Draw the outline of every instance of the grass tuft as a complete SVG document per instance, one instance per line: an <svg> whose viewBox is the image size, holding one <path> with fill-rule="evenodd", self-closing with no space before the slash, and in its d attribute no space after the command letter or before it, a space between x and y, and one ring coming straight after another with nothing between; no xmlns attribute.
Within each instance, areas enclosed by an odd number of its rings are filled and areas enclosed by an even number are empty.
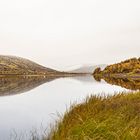
<svg viewBox="0 0 140 140"><path fill-rule="evenodd" d="M136 92L138 93L120 94L104 98L100 97L93 96L87 99L84 103L76 105L71 107L70 111L65 114L63 119L59 122L57 124L55 128L53 129L48 138L44 139L45 140L140 140L140 92Z"/></svg>

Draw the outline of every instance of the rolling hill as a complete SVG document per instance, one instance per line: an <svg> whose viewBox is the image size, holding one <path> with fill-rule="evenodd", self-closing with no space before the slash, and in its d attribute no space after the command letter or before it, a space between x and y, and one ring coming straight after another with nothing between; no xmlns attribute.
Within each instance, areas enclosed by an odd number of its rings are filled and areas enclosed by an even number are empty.
<svg viewBox="0 0 140 140"><path fill-rule="evenodd" d="M31 75L44 74L44 75L56 73L61 73L57 71L49 68L47 68L38 64L27 59L21 58L22 57L8 56L0 55L0 75L11 75L9 74L14 75Z"/></svg>
<svg viewBox="0 0 140 140"><path fill-rule="evenodd" d="M129 75L133 75L135 74L140 75L140 58L133 58L126 60L119 63L108 65L107 68L106 66L104 70L100 70L102 69L99 67L95 69L93 75L101 74L103 75L118 74L124 75L125 74Z"/></svg>

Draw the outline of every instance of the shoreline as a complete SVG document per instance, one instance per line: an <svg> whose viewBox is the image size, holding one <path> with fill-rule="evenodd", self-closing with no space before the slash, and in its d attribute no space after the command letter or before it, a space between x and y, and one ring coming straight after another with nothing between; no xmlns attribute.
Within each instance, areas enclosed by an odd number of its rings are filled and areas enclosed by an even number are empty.
<svg viewBox="0 0 140 140"><path fill-rule="evenodd" d="M66 139L79 140L83 140L87 138L90 139L104 139L108 140L125 139L129 138L138 140L140 133L139 128L140 124L138 122L140 121L139 112L138 107L139 109L140 103L139 105L140 97L140 93L139 91L137 92L128 92L128 94L122 93L112 96L108 96L107 98L103 98L95 96L91 96L90 98L86 99L83 103L71 106L71 108L64 114L63 118L60 118L56 123L52 129L48 136L41 140L58 140L62 139L62 140Z"/></svg>
<svg viewBox="0 0 140 140"><path fill-rule="evenodd" d="M130 74L132 75L122 73L118 73L116 74L93 74L93 76L101 78L101 79L105 77L110 78L115 78L118 79L116 78L121 79L136 79L134 80L139 79L140 79L140 74Z"/></svg>
<svg viewBox="0 0 140 140"><path fill-rule="evenodd" d="M0 78L9 77L68 77L79 76L83 76L92 75L89 73L50 73L48 74L0 74Z"/></svg>

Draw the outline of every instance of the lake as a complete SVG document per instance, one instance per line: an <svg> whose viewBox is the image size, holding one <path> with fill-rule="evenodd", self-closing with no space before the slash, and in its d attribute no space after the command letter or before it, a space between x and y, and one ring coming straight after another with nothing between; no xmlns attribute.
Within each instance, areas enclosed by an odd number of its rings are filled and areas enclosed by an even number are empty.
<svg viewBox="0 0 140 140"><path fill-rule="evenodd" d="M39 135L46 134L49 132L50 128L60 117L59 115L63 116L63 115L67 109L68 111L71 105L83 102L88 96L95 95L105 96L106 95L112 95L123 91L127 92L131 90L129 90L120 86L108 84L103 80L100 82L96 81L92 76L88 76L80 77L58 78L48 78L44 77L38 78L25 77L19 78L1 78L0 91L0 140L16 140L18 137L22 140L26 140L30 138L33 133Z"/></svg>

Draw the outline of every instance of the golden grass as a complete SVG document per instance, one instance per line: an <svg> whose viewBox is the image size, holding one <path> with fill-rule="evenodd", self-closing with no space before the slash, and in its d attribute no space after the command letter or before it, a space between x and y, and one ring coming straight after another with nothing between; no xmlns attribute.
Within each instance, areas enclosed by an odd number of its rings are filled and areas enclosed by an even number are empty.
<svg viewBox="0 0 140 140"><path fill-rule="evenodd" d="M104 75L108 74L106 75L115 74L113 73L118 74L116 73L123 74L127 74L128 76L131 75L136 75L134 74L139 75L140 73L140 58L133 58L126 60L119 63L109 65L103 70L100 69L102 68L96 68L93 73L93 75L101 74Z"/></svg>
<svg viewBox="0 0 140 140"><path fill-rule="evenodd" d="M84 103L74 106L71 107L70 111L65 114L63 119L59 122L57 124L50 134L49 137L44 139L45 140L140 140L140 92L136 92L138 93L129 93L127 94L123 93L118 95L112 96L111 96L105 98L93 96L86 100Z"/></svg>

